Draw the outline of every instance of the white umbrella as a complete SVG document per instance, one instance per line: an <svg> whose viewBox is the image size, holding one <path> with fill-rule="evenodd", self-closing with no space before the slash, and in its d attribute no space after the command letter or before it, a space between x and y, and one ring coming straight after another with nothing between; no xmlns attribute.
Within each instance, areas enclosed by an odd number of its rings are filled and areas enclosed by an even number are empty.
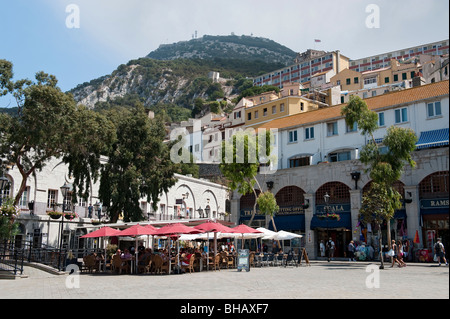
<svg viewBox="0 0 450 319"><path fill-rule="evenodd" d="M281 230L277 234L277 238L280 240L291 240L295 238L301 238L304 236L297 234Z"/></svg>

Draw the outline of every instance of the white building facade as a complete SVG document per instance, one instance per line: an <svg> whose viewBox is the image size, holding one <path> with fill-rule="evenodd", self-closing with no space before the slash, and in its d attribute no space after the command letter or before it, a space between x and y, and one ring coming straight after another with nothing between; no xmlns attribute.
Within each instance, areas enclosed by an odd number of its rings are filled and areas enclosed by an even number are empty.
<svg viewBox="0 0 450 319"><path fill-rule="evenodd" d="M293 231L304 235L302 242L293 243L291 248L306 247L310 258L320 257L319 248L320 241L331 237L337 246L336 257L344 257L350 240L373 245L378 249L375 230L361 224L358 219L363 194L370 186L370 180L359 160L359 152L369 141L368 137L361 135L357 127L348 127L341 113L341 105L280 119L261 125L260 128L277 129L278 169L272 175L260 175L260 183L265 191L271 188L281 211L274 217L277 230ZM413 129L419 139L413 157L417 164L416 168L406 167L404 173L395 186L405 199L404 207L396 213L389 230L382 228L385 243L389 231L392 238L412 242L417 231L420 238L420 246L427 248L439 235L448 246L449 237L448 192L449 148L449 95L448 80L398 92L394 92L366 100L369 108L378 114L379 128L375 133L376 142L380 147L389 127L394 126ZM231 202L233 221L239 223L248 221L253 209L254 195L241 196L235 193ZM317 214L325 211L325 206L340 215L340 221L325 221L317 219ZM252 225L273 228L268 217L257 214ZM324 200L324 194L331 195L327 206Z"/></svg>

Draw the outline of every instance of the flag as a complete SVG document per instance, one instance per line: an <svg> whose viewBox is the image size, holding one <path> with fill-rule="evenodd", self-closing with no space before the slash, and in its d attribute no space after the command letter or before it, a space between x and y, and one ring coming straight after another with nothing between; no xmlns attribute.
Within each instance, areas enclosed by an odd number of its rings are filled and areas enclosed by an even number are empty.
<svg viewBox="0 0 450 319"><path fill-rule="evenodd" d="M320 43L322 41L319 39L315 39L315 40L316 43Z"/></svg>
<svg viewBox="0 0 450 319"><path fill-rule="evenodd" d="M418 231L417 229L416 232L413 242L416 244L419 244L420 242Z"/></svg>

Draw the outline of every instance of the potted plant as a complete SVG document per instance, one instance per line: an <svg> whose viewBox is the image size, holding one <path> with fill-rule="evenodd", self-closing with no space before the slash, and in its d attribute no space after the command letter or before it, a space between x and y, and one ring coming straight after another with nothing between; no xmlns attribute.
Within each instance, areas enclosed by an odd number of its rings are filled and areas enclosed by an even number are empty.
<svg viewBox="0 0 450 319"><path fill-rule="evenodd" d="M72 212L68 213L65 213L64 216L66 219L71 220L76 219L74 218L78 217L76 213Z"/></svg>
<svg viewBox="0 0 450 319"><path fill-rule="evenodd" d="M340 219L340 215L335 213L330 213L326 215L328 216L327 217L332 220L336 220L339 221Z"/></svg>
<svg viewBox="0 0 450 319"><path fill-rule="evenodd" d="M63 214L61 212L55 211L47 211L47 215L50 216L51 219L56 219L54 220L60 219Z"/></svg>
<svg viewBox="0 0 450 319"><path fill-rule="evenodd" d="M100 225L101 223L101 221L97 219L92 219L91 221L92 225Z"/></svg>

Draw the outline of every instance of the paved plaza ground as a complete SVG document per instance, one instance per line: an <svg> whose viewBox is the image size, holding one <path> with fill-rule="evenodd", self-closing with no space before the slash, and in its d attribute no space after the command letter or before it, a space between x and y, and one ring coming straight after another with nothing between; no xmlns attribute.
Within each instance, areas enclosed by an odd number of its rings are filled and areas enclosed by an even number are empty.
<svg viewBox="0 0 450 319"><path fill-rule="evenodd" d="M444 265L439 267L435 264L410 264L405 268L387 268L379 272L378 282L375 270L366 267L370 265L379 265L365 262L324 262L312 261L310 267L305 266L295 267L272 267L252 268L250 272L239 272L234 269L222 269L218 271L206 271L189 274L175 275L140 275L82 274L75 280L73 275L56 275L26 266L23 273L28 278L19 278L12 280L0 280L0 299L117 299L140 298L151 299L222 299L226 300L267 299L320 299L324 298L339 299L382 299L415 298L424 299L449 298L449 267ZM72 287L79 284L79 288Z"/></svg>

